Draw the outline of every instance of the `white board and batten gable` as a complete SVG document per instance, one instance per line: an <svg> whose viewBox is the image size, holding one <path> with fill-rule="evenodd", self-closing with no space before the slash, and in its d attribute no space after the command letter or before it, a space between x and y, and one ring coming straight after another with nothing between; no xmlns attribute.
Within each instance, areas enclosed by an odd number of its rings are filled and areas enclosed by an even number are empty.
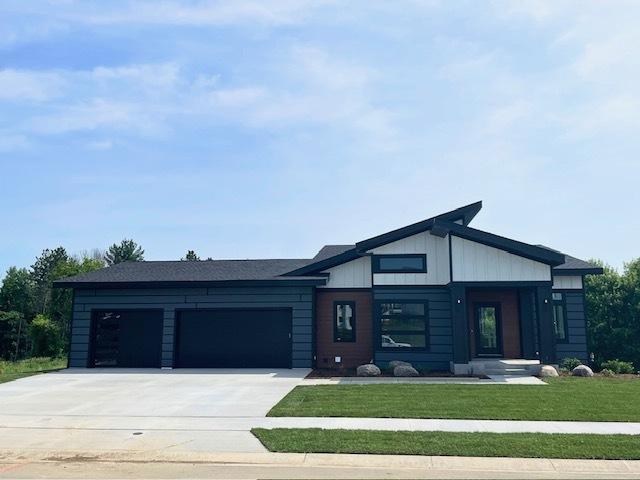
<svg viewBox="0 0 640 480"><path fill-rule="evenodd" d="M367 255L356 259L336 266L326 270L322 273L329 273L329 278L326 285L317 288L371 288L371 259Z"/></svg>
<svg viewBox="0 0 640 480"><path fill-rule="evenodd" d="M551 281L551 267L544 263L539 262L473 241L454 236L452 236L452 263L453 281L460 282L526 281Z"/></svg>
<svg viewBox="0 0 640 480"><path fill-rule="evenodd" d="M365 256L325 270L330 276L324 288L372 288L372 282L374 286L428 285L446 285L451 282L502 282L541 281L548 282L552 280L551 265L533 260L488 245L451 235L451 256L449 251L450 245L449 236L442 237L431 235L428 230L369 250ZM427 261L427 273L376 273L372 274L371 255L401 255L404 254L425 254ZM581 277L555 277L554 288L582 288Z"/></svg>
<svg viewBox="0 0 640 480"><path fill-rule="evenodd" d="M582 289L583 287L582 276L554 276L552 289Z"/></svg>
<svg viewBox="0 0 640 480"><path fill-rule="evenodd" d="M431 235L427 230L375 248L367 252L376 255L395 254L426 254L427 268L427 273L374 273L373 280L375 285L445 285L450 282L449 257L449 245L447 237L443 238Z"/></svg>

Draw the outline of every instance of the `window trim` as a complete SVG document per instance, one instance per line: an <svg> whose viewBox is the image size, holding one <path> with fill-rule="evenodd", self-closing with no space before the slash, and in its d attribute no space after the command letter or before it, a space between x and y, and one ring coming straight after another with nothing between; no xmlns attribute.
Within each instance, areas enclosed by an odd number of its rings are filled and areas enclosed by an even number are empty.
<svg viewBox="0 0 640 480"><path fill-rule="evenodd" d="M555 315L555 306L562 306L563 316L563 323L565 335L564 339L559 339L556 335L555 328L554 324L554 337L556 344L565 344L569 343L569 334L567 314L566 295L564 292L552 291L552 320L556 324ZM562 300L557 300L553 299L553 294L556 293L562 295Z"/></svg>
<svg viewBox="0 0 640 480"><path fill-rule="evenodd" d="M383 254L379 255L372 255L372 273L427 273L427 254ZM388 270L380 268L380 260L386 258L400 258L398 257L411 258L421 258L423 261L423 267L419 269L413 269L409 268L401 269L392 269Z"/></svg>
<svg viewBox="0 0 640 480"><path fill-rule="evenodd" d="M333 303L333 343L355 343L357 339L356 302L352 300L335 300ZM338 338L337 319L337 305L347 305L351 306L352 314L352 324L353 338L349 340L343 340Z"/></svg>
<svg viewBox="0 0 640 480"><path fill-rule="evenodd" d="M386 352L429 352L431 346L429 302L422 300L390 299L392 300L378 300L374 302L375 314L375 330L377 338L375 343L377 351ZM382 334L424 335L425 347L382 347ZM381 322L383 318L423 318L425 327L424 331L420 330L392 330L383 332ZM381 315L381 304L422 304L424 307L424 315L412 314Z"/></svg>

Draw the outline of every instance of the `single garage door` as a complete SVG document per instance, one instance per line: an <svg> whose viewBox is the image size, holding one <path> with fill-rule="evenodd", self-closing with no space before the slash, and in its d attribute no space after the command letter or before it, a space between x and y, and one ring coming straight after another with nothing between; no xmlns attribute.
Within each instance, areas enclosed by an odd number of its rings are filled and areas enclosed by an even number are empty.
<svg viewBox="0 0 640 480"><path fill-rule="evenodd" d="M102 310L93 312L90 366L97 367L155 368L160 367L161 355L162 331L163 314L162 310Z"/></svg>
<svg viewBox="0 0 640 480"><path fill-rule="evenodd" d="M186 310L179 313L177 328L176 366L190 368L291 368L291 309L216 309L214 310Z"/></svg>

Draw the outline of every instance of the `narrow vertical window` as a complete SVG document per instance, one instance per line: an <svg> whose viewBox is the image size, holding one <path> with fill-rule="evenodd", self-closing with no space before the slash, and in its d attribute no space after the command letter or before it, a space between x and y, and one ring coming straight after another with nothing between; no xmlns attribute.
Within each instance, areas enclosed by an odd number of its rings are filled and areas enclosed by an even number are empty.
<svg viewBox="0 0 640 480"><path fill-rule="evenodd" d="M568 338L566 311L564 294L557 292L552 293L553 307L553 321L556 341L560 343L566 342Z"/></svg>
<svg viewBox="0 0 640 480"><path fill-rule="evenodd" d="M356 328L355 302L343 302L334 302L334 342L355 342Z"/></svg>

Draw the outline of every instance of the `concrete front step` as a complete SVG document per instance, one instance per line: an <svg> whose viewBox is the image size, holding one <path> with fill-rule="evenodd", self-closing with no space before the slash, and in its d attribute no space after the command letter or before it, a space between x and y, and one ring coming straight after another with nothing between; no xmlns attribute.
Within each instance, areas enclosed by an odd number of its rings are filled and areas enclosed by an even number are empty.
<svg viewBox="0 0 640 480"><path fill-rule="evenodd" d="M469 364L474 374L485 375L537 375L540 370L540 362L536 360L502 359L474 359Z"/></svg>
<svg viewBox="0 0 640 480"><path fill-rule="evenodd" d="M529 376L533 374L527 369L485 369L484 374L487 375L522 375Z"/></svg>

